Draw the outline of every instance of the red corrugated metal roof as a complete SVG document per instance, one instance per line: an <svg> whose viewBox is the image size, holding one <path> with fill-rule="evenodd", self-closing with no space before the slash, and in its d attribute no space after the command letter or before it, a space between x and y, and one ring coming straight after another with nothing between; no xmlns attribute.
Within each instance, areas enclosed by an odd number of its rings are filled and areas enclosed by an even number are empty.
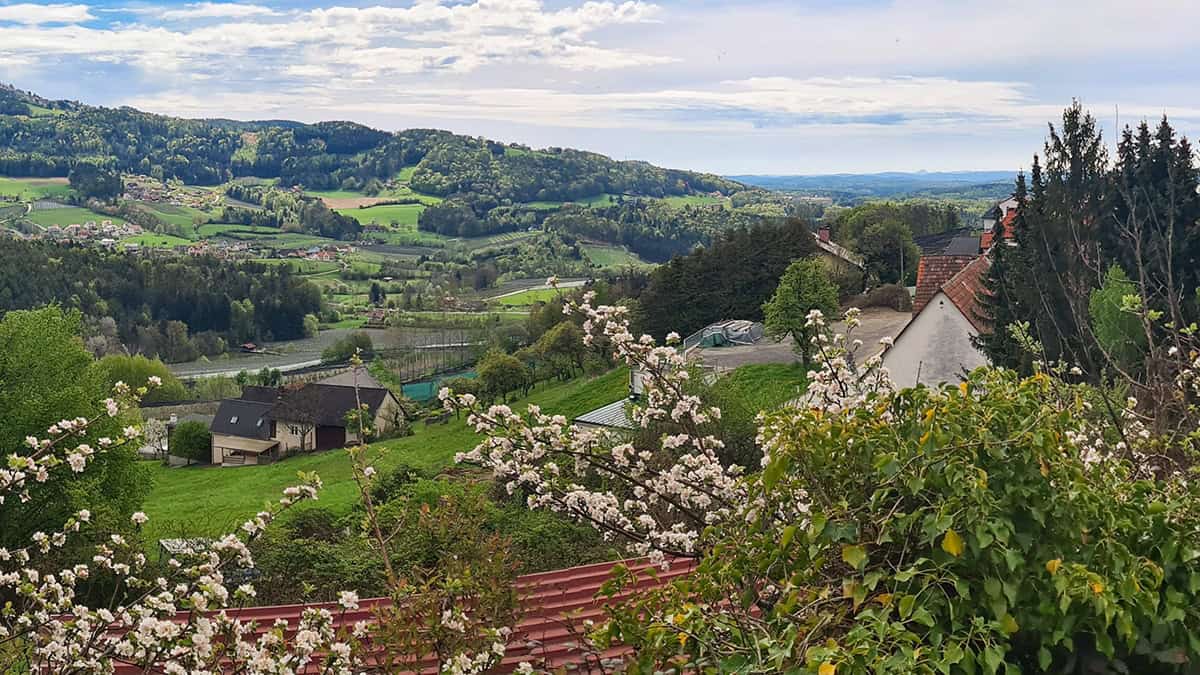
<svg viewBox="0 0 1200 675"><path fill-rule="evenodd" d="M934 256L922 256L918 264L918 273L916 290L913 306L913 315L917 315L941 288L947 282L978 256L958 256L936 255Z"/></svg>
<svg viewBox="0 0 1200 675"><path fill-rule="evenodd" d="M577 636L583 632L585 620L603 621L610 599L596 596L600 588L608 579L616 561L521 576L516 580L520 599L520 618L509 640L506 654L501 664L489 673L512 673L523 660L541 668L552 669L582 661L587 653L577 644ZM337 627L352 627L356 622L374 620L374 609L391 603L386 597L361 600L359 610L343 612L337 603L323 603L254 607L229 611L230 616L245 622L257 622L256 634L260 635L270 629L275 621L283 619L295 628L305 608L327 609L332 613ZM643 559L623 562L637 577L637 582L615 599L623 599L642 591L661 587L673 580L691 573L695 561L675 560L666 572ZM413 672L436 673L434 661L427 660L413 666ZM142 673L140 668L118 663L114 671L120 675ZM622 647L614 647L601 654L602 658L617 658L629 650ZM182 613L176 618L181 622L187 621L188 614Z"/></svg>

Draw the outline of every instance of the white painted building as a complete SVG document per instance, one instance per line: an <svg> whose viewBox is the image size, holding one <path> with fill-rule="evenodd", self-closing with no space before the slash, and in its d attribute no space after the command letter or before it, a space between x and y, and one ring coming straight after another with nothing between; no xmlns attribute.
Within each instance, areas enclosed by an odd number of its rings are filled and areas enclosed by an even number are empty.
<svg viewBox="0 0 1200 675"><path fill-rule="evenodd" d="M991 260L986 256L979 256L961 266L949 256L936 256L937 260L922 259L918 287L918 297L922 302L914 308L914 316L897 337L893 347L884 354L884 363L897 387L911 387L920 384L933 386L960 381L965 373L987 364L987 358L973 345L973 338L986 328L978 315L978 306L975 299Z"/></svg>

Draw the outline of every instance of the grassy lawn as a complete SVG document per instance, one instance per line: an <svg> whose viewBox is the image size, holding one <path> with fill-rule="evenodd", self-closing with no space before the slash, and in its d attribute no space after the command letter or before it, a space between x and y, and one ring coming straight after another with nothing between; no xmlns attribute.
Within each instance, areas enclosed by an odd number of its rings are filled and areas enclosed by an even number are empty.
<svg viewBox="0 0 1200 675"><path fill-rule="evenodd" d="M551 288L545 288L543 289L531 289L520 293L499 298L492 301L496 304L507 307L519 307L530 306L538 302L544 302L550 300L561 292Z"/></svg>
<svg viewBox="0 0 1200 675"><path fill-rule="evenodd" d="M352 317L348 318L344 318L338 322L332 323L321 324L320 327L323 330L334 329L358 329L362 327L366 320L361 317Z"/></svg>
<svg viewBox="0 0 1200 675"><path fill-rule="evenodd" d="M411 166L407 166L400 169L396 176L396 180L405 183L410 181L417 167L415 165Z"/></svg>
<svg viewBox="0 0 1200 675"><path fill-rule="evenodd" d="M201 225L197 230L197 234L202 238L213 238L227 233L250 234L262 234L267 235L282 234L280 229L264 226L233 224L213 223Z"/></svg>
<svg viewBox="0 0 1200 675"><path fill-rule="evenodd" d="M151 465L154 486L142 509L152 518L145 528L148 547L153 547L158 538L181 536L213 536L232 531L266 504L276 502L284 488L295 483L297 471L317 471L325 484L316 505L341 513L349 512L357 500L357 489L350 474L349 461L343 451L329 451L289 459L269 466L232 468L202 467L167 469L156 463ZM454 453L471 449L480 439L462 420L453 420L448 424L427 427L418 423L415 435L374 444L372 465L383 473L403 464L434 473L452 464ZM621 398L626 392L628 371L619 368L599 377L545 385L513 406L521 411L527 403L540 404L546 412L573 417Z"/></svg>
<svg viewBox="0 0 1200 675"><path fill-rule="evenodd" d="M152 213L162 221L175 225L186 227L191 227L197 219L206 220L212 215L197 208L160 203L137 202L144 208Z"/></svg>
<svg viewBox="0 0 1200 675"><path fill-rule="evenodd" d="M71 195L73 191L64 178L12 178L0 176L0 195L9 196L14 196L23 201L32 201L45 198L65 197Z"/></svg>
<svg viewBox="0 0 1200 675"><path fill-rule="evenodd" d="M769 410L777 408L785 403L798 397L806 385L807 375L801 363L790 364L758 364L742 366L721 378L716 386L731 392L751 410Z"/></svg>
<svg viewBox="0 0 1200 675"><path fill-rule="evenodd" d="M89 221L100 222L108 220L115 224L122 224L126 222L124 219L95 212L85 208L77 207L34 210L27 216L29 220L43 226L57 225L62 226L85 223Z"/></svg>
<svg viewBox="0 0 1200 675"><path fill-rule="evenodd" d="M308 275L321 274L340 269L340 264L331 261L309 260L269 259L256 259L254 262L267 265L276 266L287 266L293 274Z"/></svg>
<svg viewBox="0 0 1200 675"><path fill-rule="evenodd" d="M685 206L728 204L727 200L720 198L707 195L684 195L680 196L667 196L661 200L674 207Z"/></svg>
<svg viewBox="0 0 1200 675"><path fill-rule="evenodd" d="M337 209L338 213L354 218L364 225L373 222L382 225L388 225L395 223L401 228L415 230L419 217L425 206L421 204L403 204L401 205L384 205L365 208L357 208Z"/></svg>
<svg viewBox="0 0 1200 675"><path fill-rule="evenodd" d="M600 267L622 268L632 266L639 266L650 265L633 253L622 247L599 245L592 244L581 246L584 253L593 264Z"/></svg>
<svg viewBox="0 0 1200 675"><path fill-rule="evenodd" d="M123 244L138 244L145 247L166 247L170 248L179 245L189 245L191 241L177 236L152 233L146 233L133 237L129 237L119 240Z"/></svg>

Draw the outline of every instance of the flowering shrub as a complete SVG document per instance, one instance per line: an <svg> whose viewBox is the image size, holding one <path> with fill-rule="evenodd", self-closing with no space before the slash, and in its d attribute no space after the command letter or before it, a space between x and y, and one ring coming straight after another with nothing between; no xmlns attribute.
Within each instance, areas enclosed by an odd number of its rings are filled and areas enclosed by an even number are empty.
<svg viewBox="0 0 1200 675"><path fill-rule="evenodd" d="M630 414L644 428L657 419L679 422L681 433L663 435L655 451L636 451L619 437L572 427L535 409L522 416L501 405L483 409L470 396L441 395L449 408L470 411L470 421L489 437L459 459L488 466L509 491L526 491L530 505L562 511L626 541L637 554L700 556L695 574L647 597L614 604L611 619L589 637L598 652L618 641L637 648L630 670L851 673L976 672L1063 670L1129 672L1168 671L1200 658L1200 562L1197 496L1182 462L1166 462L1165 439L1152 436L1132 401L1114 417L1094 408L1088 390L1063 384L1067 368L1022 379L1010 372L981 368L957 388L894 390L878 357L858 360L859 342L830 334L820 313L810 314L819 369L809 375L809 392L795 405L761 416L762 471L747 476L716 461L720 441L705 430L721 413L687 394L684 355L629 333L620 308L592 307L586 302L566 309L583 313L588 341L610 347L617 358L646 373L646 394ZM629 580L617 575L608 589L616 596ZM858 315L851 311L845 321L852 333Z"/></svg>

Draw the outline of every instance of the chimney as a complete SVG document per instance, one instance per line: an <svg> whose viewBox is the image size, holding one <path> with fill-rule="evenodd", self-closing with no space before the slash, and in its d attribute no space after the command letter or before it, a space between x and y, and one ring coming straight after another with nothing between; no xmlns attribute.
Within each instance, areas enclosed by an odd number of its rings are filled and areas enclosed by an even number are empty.
<svg viewBox="0 0 1200 675"><path fill-rule="evenodd" d="M818 236L820 241L825 242L830 242L830 231L828 227L821 227L818 231Z"/></svg>

